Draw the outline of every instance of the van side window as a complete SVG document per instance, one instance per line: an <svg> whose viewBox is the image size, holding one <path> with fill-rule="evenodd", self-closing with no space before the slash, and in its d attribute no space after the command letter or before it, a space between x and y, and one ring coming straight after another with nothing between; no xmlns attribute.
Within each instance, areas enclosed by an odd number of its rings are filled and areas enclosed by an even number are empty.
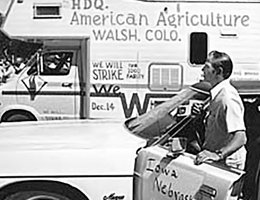
<svg viewBox="0 0 260 200"><path fill-rule="evenodd" d="M52 52L48 53L45 53L43 56L43 65L41 66L40 75L68 75L70 70L73 54L72 52Z"/></svg>
<svg viewBox="0 0 260 200"><path fill-rule="evenodd" d="M203 32L192 32L190 36L190 64L195 65L200 65L205 63L207 57L208 49L208 40L207 33Z"/></svg>

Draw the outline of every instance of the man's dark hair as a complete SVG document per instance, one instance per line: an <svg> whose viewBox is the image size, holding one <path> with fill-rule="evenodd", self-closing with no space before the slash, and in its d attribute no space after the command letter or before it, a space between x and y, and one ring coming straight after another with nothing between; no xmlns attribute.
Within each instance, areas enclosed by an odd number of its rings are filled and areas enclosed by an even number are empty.
<svg viewBox="0 0 260 200"><path fill-rule="evenodd" d="M217 72L218 73L220 73L220 68L224 69L223 70L223 75L224 79L225 79L229 78L232 72L233 68L233 64L231 58L226 53L222 52L215 51L211 51L209 54L207 61L208 61L212 64L212 68L213 66Z"/></svg>

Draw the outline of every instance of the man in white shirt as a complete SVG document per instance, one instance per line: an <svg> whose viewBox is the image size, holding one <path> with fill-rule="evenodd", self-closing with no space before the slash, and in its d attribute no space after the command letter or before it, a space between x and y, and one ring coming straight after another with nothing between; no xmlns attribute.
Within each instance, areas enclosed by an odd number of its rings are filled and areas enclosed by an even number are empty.
<svg viewBox="0 0 260 200"><path fill-rule="evenodd" d="M225 53L215 51L209 52L209 54L206 62L202 70L203 71L204 81L210 82L212 86L211 95L211 101L207 112L208 114L205 120L205 139L202 147L202 151L198 153L195 160L195 164L200 164L204 162L223 161L229 166L235 167L240 169L244 169L246 154L245 144L247 139L246 137L244 119L244 109L242 101L237 91L230 83L228 79L232 72L233 64L229 56ZM198 106L193 109L198 112L199 112L200 107Z"/></svg>

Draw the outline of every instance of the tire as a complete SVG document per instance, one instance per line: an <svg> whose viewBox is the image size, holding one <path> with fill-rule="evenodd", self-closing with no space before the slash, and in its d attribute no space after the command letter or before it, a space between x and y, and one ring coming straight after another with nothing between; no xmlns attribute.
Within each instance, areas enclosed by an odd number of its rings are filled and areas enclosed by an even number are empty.
<svg viewBox="0 0 260 200"><path fill-rule="evenodd" d="M63 195L57 193L42 191L22 191L10 195L5 198L4 200L73 200Z"/></svg>
<svg viewBox="0 0 260 200"><path fill-rule="evenodd" d="M28 121L36 121L35 117L31 116L31 114L25 113L14 113L16 114L12 114L6 117L3 121L4 122L13 122Z"/></svg>

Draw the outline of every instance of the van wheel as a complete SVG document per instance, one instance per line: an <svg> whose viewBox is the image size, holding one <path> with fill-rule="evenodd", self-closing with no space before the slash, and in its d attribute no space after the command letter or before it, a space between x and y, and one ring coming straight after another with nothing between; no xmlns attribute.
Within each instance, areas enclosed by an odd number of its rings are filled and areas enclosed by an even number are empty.
<svg viewBox="0 0 260 200"><path fill-rule="evenodd" d="M21 191L23 192L18 192L10 195L5 198L4 200L73 200L63 195L57 193L42 191Z"/></svg>
<svg viewBox="0 0 260 200"><path fill-rule="evenodd" d="M5 122L13 122L28 121L37 121L36 118L29 113L23 112L18 113L20 112L16 113L10 113L5 116L4 116L2 121Z"/></svg>

